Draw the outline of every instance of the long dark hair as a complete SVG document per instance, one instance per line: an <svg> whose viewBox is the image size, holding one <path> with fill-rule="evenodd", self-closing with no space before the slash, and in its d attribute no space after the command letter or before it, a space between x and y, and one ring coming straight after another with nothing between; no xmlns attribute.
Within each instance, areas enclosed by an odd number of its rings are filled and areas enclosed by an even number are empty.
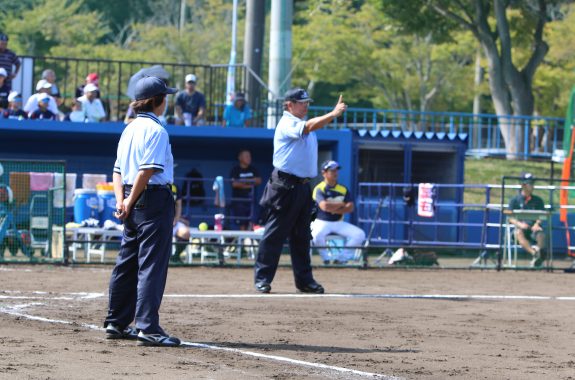
<svg viewBox="0 0 575 380"><path fill-rule="evenodd" d="M152 112L157 107L161 105L166 95L165 94L161 94L155 96L151 98L140 100L133 101L130 105L136 114L144 112Z"/></svg>

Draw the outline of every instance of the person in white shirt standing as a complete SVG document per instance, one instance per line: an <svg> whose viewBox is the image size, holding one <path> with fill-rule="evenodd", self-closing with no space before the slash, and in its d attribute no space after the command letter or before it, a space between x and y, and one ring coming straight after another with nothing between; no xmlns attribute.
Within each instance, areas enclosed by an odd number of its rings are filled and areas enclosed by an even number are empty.
<svg viewBox="0 0 575 380"><path fill-rule="evenodd" d="M98 88L95 84L89 83L84 88L84 95L76 99L82 103L82 109L86 116L86 122L99 122L105 119L106 115L103 105L101 101L97 96Z"/></svg>

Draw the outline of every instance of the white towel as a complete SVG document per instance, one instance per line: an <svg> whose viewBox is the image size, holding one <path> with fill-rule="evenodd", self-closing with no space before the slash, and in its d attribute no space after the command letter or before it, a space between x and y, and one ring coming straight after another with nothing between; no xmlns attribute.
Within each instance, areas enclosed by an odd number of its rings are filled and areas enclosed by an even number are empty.
<svg viewBox="0 0 575 380"><path fill-rule="evenodd" d="M66 173L66 207L71 207L75 204L73 198L76 187L77 173ZM63 193L63 189L61 190L56 190L54 193L54 207L62 208L63 204L62 205ZM56 188L60 187L61 189L63 186L63 177L62 173L54 173L54 187Z"/></svg>

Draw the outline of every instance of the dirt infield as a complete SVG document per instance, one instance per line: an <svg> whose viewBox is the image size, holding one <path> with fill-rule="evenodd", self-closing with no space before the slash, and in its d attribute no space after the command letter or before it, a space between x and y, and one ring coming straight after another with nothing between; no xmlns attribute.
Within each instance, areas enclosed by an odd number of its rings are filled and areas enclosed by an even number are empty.
<svg viewBox="0 0 575 380"><path fill-rule="evenodd" d="M3 289L0 294L0 378L73 379L199 378L204 379L332 379L392 377L415 379L542 379L575 379L574 330L572 320L575 314L574 275L555 273L468 271L315 269L316 277L329 291L325 296L305 296L295 293L290 269L281 269L274 282L272 295L258 295L252 289L252 271L248 269L195 268L171 268L161 314L162 326L188 343L185 347L168 349L138 347L131 341L106 341L101 326L107 304L107 286L112 266L71 267L9 265L0 267Z"/></svg>

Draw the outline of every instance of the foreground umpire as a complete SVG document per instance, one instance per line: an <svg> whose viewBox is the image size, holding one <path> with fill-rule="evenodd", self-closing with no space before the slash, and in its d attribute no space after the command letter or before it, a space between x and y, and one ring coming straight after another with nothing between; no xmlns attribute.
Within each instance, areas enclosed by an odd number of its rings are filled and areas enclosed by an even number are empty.
<svg viewBox="0 0 575 380"><path fill-rule="evenodd" d="M305 120L309 104L312 100L304 89L292 89L285 94L284 113L275 130L273 162L274 169L264 190L260 203L266 216L265 221L265 231L259 246L255 267L255 289L262 293L269 293L278 265L283 245L288 237L296 289L305 293L324 293L324 288L313 279L309 250L311 235L310 231L311 213L313 203L309 180L317 175L317 166L318 144L314 131L323 127L342 114L347 109L340 96L336 107L325 115Z"/></svg>
<svg viewBox="0 0 575 380"><path fill-rule="evenodd" d="M159 310L165 286L170 256L175 203L171 190L173 179L173 160L168 134L157 118L164 112L166 95L175 93L176 89L166 87L165 82L156 77L145 77L136 82L135 101L131 105L138 117L126 127L119 142L113 176L114 188L117 204L116 217L124 221L124 231L121 246L110 282L108 314L105 321L107 339L137 339L139 345L160 346L180 346L180 340L166 334L159 324ZM135 329L128 325L135 319Z"/></svg>

